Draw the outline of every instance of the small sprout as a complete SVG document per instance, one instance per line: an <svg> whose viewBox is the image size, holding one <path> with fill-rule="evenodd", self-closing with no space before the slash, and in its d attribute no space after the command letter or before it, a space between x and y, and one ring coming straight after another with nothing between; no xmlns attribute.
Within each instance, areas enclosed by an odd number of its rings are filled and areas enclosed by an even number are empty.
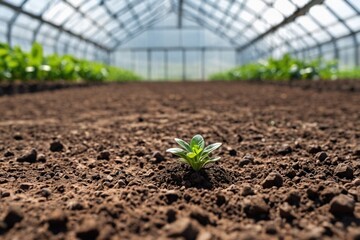
<svg viewBox="0 0 360 240"><path fill-rule="evenodd" d="M217 143L211 144L205 147L205 143L204 138L200 135L196 135L191 139L190 144L180 139L176 138L175 137L175 141L182 147L180 148L173 148L167 149L167 151L179 157L180 157L180 161L185 163L189 165L196 171L198 171L205 166L210 163L218 161L221 157L216 157L212 158L211 153L222 145L222 143Z"/></svg>

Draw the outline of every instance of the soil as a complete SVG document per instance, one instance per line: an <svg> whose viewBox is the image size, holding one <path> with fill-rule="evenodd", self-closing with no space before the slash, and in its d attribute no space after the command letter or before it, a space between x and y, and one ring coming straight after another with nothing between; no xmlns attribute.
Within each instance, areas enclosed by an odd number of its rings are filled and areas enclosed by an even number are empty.
<svg viewBox="0 0 360 240"><path fill-rule="evenodd" d="M28 93L32 93L46 91L52 91L61 89L72 88L78 88L92 86L96 85L100 85L103 83L99 82L79 82L57 81L51 82L35 81L29 81L27 82L18 82L4 83L0 82L0 96L7 95L21 94Z"/></svg>
<svg viewBox="0 0 360 240"><path fill-rule="evenodd" d="M9 239L235 239L360 239L360 94L355 91L344 91L294 88L289 86L261 85L245 83L136 83L116 85L106 85L0 97L0 239ZM164 150L175 146L174 137L188 140L197 133L202 134L208 143L222 142L223 146L216 153L223 158L218 163L210 165L198 172L194 172Z"/></svg>

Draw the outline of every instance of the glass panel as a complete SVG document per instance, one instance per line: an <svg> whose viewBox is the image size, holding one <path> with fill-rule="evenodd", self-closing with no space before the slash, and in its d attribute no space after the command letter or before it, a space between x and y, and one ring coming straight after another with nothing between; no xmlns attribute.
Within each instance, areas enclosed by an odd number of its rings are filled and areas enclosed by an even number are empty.
<svg viewBox="0 0 360 240"><path fill-rule="evenodd" d="M110 21L108 25L107 23L104 27L107 31L113 31L113 30L118 28L120 27L118 22L116 21Z"/></svg>
<svg viewBox="0 0 360 240"><path fill-rule="evenodd" d="M339 48L343 48L347 47L354 46L354 38L352 37L347 37L345 38L339 39L337 42Z"/></svg>
<svg viewBox="0 0 360 240"><path fill-rule="evenodd" d="M319 29L319 27L313 20L312 21L310 17L306 16L301 16L303 17L300 17L295 21L300 24L309 32L313 32L315 30Z"/></svg>
<svg viewBox="0 0 360 240"><path fill-rule="evenodd" d="M44 14L44 19L45 19L54 23L60 25L73 15L75 14L74 10L68 5L64 4L63 2L59 2L56 6L53 7L48 11Z"/></svg>
<svg viewBox="0 0 360 240"><path fill-rule="evenodd" d="M321 5L317 5L310 9L310 15L316 19L320 24L324 26L328 25L337 21L336 17L331 13L329 11L325 6Z"/></svg>
<svg viewBox="0 0 360 240"><path fill-rule="evenodd" d="M342 23L338 23L328 28L328 31L335 37L339 37L345 35L349 33L349 31Z"/></svg>
<svg viewBox="0 0 360 240"><path fill-rule="evenodd" d="M269 25L264 23L262 20L259 19L255 21L252 26L256 31L257 32L263 32L270 27L269 26Z"/></svg>
<svg viewBox="0 0 360 240"><path fill-rule="evenodd" d="M339 52L339 67L343 69L350 69L354 67L355 65L355 52L356 52L354 48L347 48L345 49L341 49Z"/></svg>
<svg viewBox="0 0 360 240"><path fill-rule="evenodd" d="M318 31L317 31L312 34L313 37L320 42L322 42L329 41L331 38L331 36L324 31L322 30Z"/></svg>
<svg viewBox="0 0 360 240"><path fill-rule="evenodd" d="M249 38L250 39L254 38L257 34L256 35L255 31L250 28L248 28L243 34Z"/></svg>
<svg viewBox="0 0 360 240"><path fill-rule="evenodd" d="M93 28L97 28L92 25L94 25L90 20L84 18L82 19L76 20L76 26L71 28L72 29L68 29L78 34L80 34L87 30L87 29L91 28L91 26L95 27Z"/></svg>
<svg viewBox="0 0 360 240"><path fill-rule="evenodd" d="M316 42L311 36L307 35L305 35L302 39L305 41L308 46L312 46L316 44Z"/></svg>
<svg viewBox="0 0 360 240"><path fill-rule="evenodd" d="M356 13L353 9L342 0L328 0L324 3L333 10L339 17L344 18L355 15Z"/></svg>
<svg viewBox="0 0 360 240"><path fill-rule="evenodd" d="M0 5L0 20L5 21L9 21L15 14L15 12L10 9L6 7L4 7Z"/></svg>
<svg viewBox="0 0 360 240"><path fill-rule="evenodd" d="M15 23L19 25L20 26L24 26L33 30L39 26L40 22L34 19L22 14L20 14L17 18Z"/></svg>
<svg viewBox="0 0 360 240"><path fill-rule="evenodd" d="M19 25L14 25L11 33L13 38L14 37L18 37L24 39L26 39L30 41L33 39L33 31L30 30L23 27L17 26Z"/></svg>
<svg viewBox="0 0 360 240"><path fill-rule="evenodd" d="M8 2L12 4L13 5L19 6L25 1L23 0L5 0L3 1Z"/></svg>
<svg viewBox="0 0 360 240"><path fill-rule="evenodd" d="M250 23L254 21L255 16L252 14L251 14L247 11L242 11L240 15L240 18L244 20L243 21Z"/></svg>
<svg viewBox="0 0 360 240"><path fill-rule="evenodd" d="M80 11L85 12L87 12L93 9L99 5L100 1L101 0L89 0L85 2L83 2L85 3L81 5L80 10Z"/></svg>
<svg viewBox="0 0 360 240"><path fill-rule="evenodd" d="M262 16L265 20L267 22L272 25L275 25L281 22L284 18L281 13L274 9L275 8L271 8L267 10Z"/></svg>
<svg viewBox="0 0 360 240"><path fill-rule="evenodd" d="M357 16L350 19L346 21L347 26L348 26L354 31L359 31L360 29L360 17L358 14Z"/></svg>
<svg viewBox="0 0 360 240"><path fill-rule="evenodd" d="M359 11L360 11L360 2L357 0L348 0L349 3L355 8Z"/></svg>
<svg viewBox="0 0 360 240"><path fill-rule="evenodd" d="M99 6L99 7L94 8L93 10L87 13L87 16L91 16L92 19L97 19L101 16L107 15L107 14L106 10L102 7Z"/></svg>
<svg viewBox="0 0 360 240"><path fill-rule="evenodd" d="M298 7L302 7L310 1L308 0L292 0L292 2L294 2Z"/></svg>
<svg viewBox="0 0 360 240"><path fill-rule="evenodd" d="M241 9L239 4L238 3L234 3L230 9L230 13L233 14L239 14L240 10Z"/></svg>
<svg viewBox="0 0 360 240"><path fill-rule="evenodd" d="M95 18L95 21L101 26L106 25L104 24L110 23L114 21L116 22L116 20L114 20L110 17L111 16L106 14L104 15L99 17L97 21Z"/></svg>
<svg viewBox="0 0 360 240"><path fill-rule="evenodd" d="M88 0L66 0L69 2L75 7L79 7L79 6L87 1Z"/></svg>
<svg viewBox="0 0 360 240"><path fill-rule="evenodd" d="M277 0L274 4L274 8L276 9L280 12L286 16L288 16L292 14L296 9L296 8L293 3L292 3L288 0Z"/></svg>
<svg viewBox="0 0 360 240"><path fill-rule="evenodd" d="M247 2L247 7L251 9L255 12L259 12L258 13L262 11L267 6L263 1L259 0L252 0Z"/></svg>
<svg viewBox="0 0 360 240"><path fill-rule="evenodd" d="M23 8L27 11L35 14L38 15L43 12L43 11L47 6L49 4L50 0L44 1L33 0L29 0L24 6Z"/></svg>

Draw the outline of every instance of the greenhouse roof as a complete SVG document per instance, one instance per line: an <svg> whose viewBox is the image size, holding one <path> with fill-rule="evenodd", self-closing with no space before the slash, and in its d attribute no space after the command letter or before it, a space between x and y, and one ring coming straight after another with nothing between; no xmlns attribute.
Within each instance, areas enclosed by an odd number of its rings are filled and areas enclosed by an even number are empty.
<svg viewBox="0 0 360 240"><path fill-rule="evenodd" d="M107 51L115 50L165 19L172 14L177 14L177 23L171 27L179 29L192 27L185 25L184 21L191 22L210 31L228 42L231 47L240 51L256 46L260 44L261 48L271 49L285 45L291 49L301 49L310 47L358 32L360 28L360 2L355 0L224 0L90 0L0 0L0 41L6 41L10 43L23 40L32 41L40 39L48 45L53 45L58 41L72 42L74 44L86 43Z"/></svg>

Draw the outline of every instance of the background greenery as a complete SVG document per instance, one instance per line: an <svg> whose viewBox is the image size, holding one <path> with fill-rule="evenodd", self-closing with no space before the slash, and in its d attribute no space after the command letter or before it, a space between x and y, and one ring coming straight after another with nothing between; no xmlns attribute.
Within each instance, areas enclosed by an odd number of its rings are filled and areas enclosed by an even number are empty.
<svg viewBox="0 0 360 240"><path fill-rule="evenodd" d="M324 61L320 59L311 61L305 61L293 58L288 53L279 59L269 58L268 60L261 62L248 64L231 69L227 71L216 73L210 76L210 80L227 80L231 81L236 80L263 80L282 81L306 79L308 80L315 79L331 80L342 79L360 79L360 69L340 70L337 67L337 61Z"/></svg>
<svg viewBox="0 0 360 240"><path fill-rule="evenodd" d="M78 59L71 55L60 56L56 54L44 56L42 46L37 43L33 44L30 52L25 52L19 47L15 47L11 48L8 44L0 43L0 81L12 82L17 80L24 81L36 80L37 81L53 81L58 80L75 81L92 82L115 81L131 81L140 80L140 77L133 72L119 68L106 65L101 63Z"/></svg>

